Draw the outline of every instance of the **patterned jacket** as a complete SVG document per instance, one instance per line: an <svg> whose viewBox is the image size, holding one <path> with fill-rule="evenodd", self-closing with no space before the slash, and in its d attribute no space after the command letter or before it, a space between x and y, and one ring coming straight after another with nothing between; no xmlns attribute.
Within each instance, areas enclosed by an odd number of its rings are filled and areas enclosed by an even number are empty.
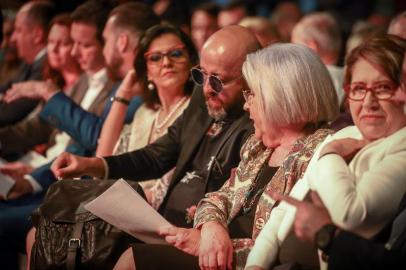
<svg viewBox="0 0 406 270"><path fill-rule="evenodd" d="M199 203L194 222L194 227L199 227L209 221L218 221L226 227L237 215L243 206L245 194L250 188L264 163L268 161L273 151L265 147L261 141L252 136L247 141L241 150L241 160L238 166L232 173L229 179L219 191L206 194L205 198ZM303 175L314 152L317 147L331 131L327 129L319 129L314 133L298 140L275 174L270 182L266 185L265 189L258 202L255 214L252 238L244 239L232 239L234 250L234 262L237 269L243 269L250 250L253 245L255 240L267 221L273 208L277 205L275 200L270 197L271 192L277 192L281 194L288 194L294 185Z"/></svg>

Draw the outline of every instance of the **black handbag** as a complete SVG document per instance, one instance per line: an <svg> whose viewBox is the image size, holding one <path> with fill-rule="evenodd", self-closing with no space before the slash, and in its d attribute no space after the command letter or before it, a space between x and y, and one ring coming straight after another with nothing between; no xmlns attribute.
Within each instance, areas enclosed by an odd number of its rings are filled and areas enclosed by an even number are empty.
<svg viewBox="0 0 406 270"><path fill-rule="evenodd" d="M39 269L43 270L50 269L112 269L122 253L128 248L130 243L139 242L133 237L95 216L84 208L83 206L101 194L113 184L116 180L60 180L49 187L43 203L31 216L36 229L35 240L31 253L30 267L34 270ZM128 181L131 186L145 198L143 190L136 182Z"/></svg>

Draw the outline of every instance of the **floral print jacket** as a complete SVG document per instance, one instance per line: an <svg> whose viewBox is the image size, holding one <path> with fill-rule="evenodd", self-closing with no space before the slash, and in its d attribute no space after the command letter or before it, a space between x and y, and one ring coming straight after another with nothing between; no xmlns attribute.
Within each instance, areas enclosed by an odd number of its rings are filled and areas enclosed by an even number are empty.
<svg viewBox="0 0 406 270"><path fill-rule="evenodd" d="M273 150L265 147L261 141L251 136L244 145L241 151L241 160L238 167L233 171L228 181L216 192L206 194L205 198L201 200L196 211L194 222L194 227L199 227L209 221L218 221L226 227L240 211L244 201L244 197L246 193L250 188L264 163L268 161L271 155ZM332 131L327 129L319 129L314 133L298 140L294 145L291 151L266 187L257 204L254 220L252 238L248 239L232 239L234 250L234 262L236 269L243 269L245 265L247 257L255 240L267 221L273 208L277 205L275 200L270 197L271 192L277 192L281 194L288 194L294 185L303 175L314 152L317 147Z"/></svg>

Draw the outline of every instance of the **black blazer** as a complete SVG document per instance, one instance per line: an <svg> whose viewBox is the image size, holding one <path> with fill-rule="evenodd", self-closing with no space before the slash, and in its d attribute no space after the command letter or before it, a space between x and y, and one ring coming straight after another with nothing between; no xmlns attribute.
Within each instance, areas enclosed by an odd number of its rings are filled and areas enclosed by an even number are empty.
<svg viewBox="0 0 406 270"><path fill-rule="evenodd" d="M6 103L0 100L0 128L17 122L23 119L38 105L39 102L40 101L26 98L22 98L11 103ZM24 64L21 67L16 77L12 79L5 84L0 86L0 93L3 94L9 89L10 89L13 83L22 82L30 80L42 80L42 76L43 66L45 61L47 57L46 54L39 59L35 61L32 65Z"/></svg>
<svg viewBox="0 0 406 270"><path fill-rule="evenodd" d="M141 149L128 153L117 156L107 157L105 159L108 165L109 171L108 177L115 179L121 178L139 181L158 178L162 176L171 169L176 166L174 174L166 196L159 210L164 213L167 200L176 184L182 179L186 172L207 130L214 120L208 114L203 94L201 88L196 88L189 105L182 114L168 130L167 134L163 136L155 142ZM221 145L216 151L215 157L218 162L219 166L212 166L206 180L206 191L213 191L219 189L229 177L232 168L237 167L240 160L240 149L248 137L253 132L252 124L247 114L244 111L229 127L227 131L223 134Z"/></svg>
<svg viewBox="0 0 406 270"><path fill-rule="evenodd" d="M338 236L334 239L332 246L329 253L328 270L335 270L343 269L348 270L364 270L362 269L375 270L387 269L396 270L406 269L406 223L400 223L402 230L401 234L394 243L390 251L385 248L384 244L362 238L352 233L346 232L340 232ZM399 208L399 214L406 211L406 194L403 198ZM388 225L391 226L393 222Z"/></svg>

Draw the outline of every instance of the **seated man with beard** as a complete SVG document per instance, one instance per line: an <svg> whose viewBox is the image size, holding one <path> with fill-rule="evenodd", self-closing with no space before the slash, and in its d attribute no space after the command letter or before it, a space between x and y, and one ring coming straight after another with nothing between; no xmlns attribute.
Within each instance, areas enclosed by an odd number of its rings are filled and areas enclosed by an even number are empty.
<svg viewBox="0 0 406 270"><path fill-rule="evenodd" d="M168 129L168 133L153 143L136 151L113 157L97 158L85 158L66 153L62 154L52 165L52 170L57 177L74 177L84 175L116 179L121 178L138 181L159 178L172 168L176 166L167 194L159 210L170 223L182 227L192 227L185 221L186 209L196 205L205 193L218 190L229 177L231 169L237 166L240 160L239 152L246 139L251 133L252 127L247 114L243 110L244 99L241 91L247 87L241 73L241 68L247 54L257 50L260 46L254 35L248 29L238 26L231 26L218 31L210 37L202 49L200 66L192 68L192 76L196 83L203 86L203 89L196 89L193 94L189 106L173 125Z"/></svg>

